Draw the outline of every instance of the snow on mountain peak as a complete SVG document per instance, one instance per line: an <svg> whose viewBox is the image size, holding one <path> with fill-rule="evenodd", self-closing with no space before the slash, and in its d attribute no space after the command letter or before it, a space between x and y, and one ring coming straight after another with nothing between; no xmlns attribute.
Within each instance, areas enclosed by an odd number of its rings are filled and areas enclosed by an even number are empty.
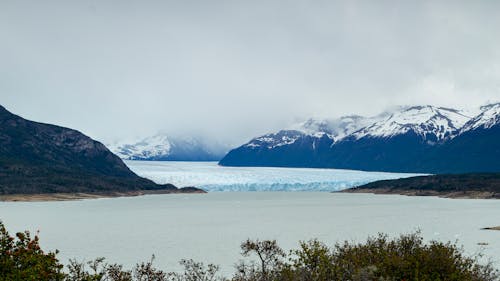
<svg viewBox="0 0 500 281"><path fill-rule="evenodd" d="M414 106L410 107L404 107L400 110L396 111L379 121L354 133L353 136L357 139L365 137L384 137L384 138L407 133L411 131L420 136L425 140L432 141L440 141L451 136L461 128L470 118L462 112L458 110L446 108L430 106Z"/></svg>
<svg viewBox="0 0 500 281"><path fill-rule="evenodd" d="M287 129L287 130L300 132L306 135L316 136L320 137L325 134L331 135L331 124L329 124L333 121L326 119L318 119L312 118L305 121L295 124L294 124Z"/></svg>
<svg viewBox="0 0 500 281"><path fill-rule="evenodd" d="M357 139L365 137L381 137L385 138L394 136L412 131L430 143L441 141L448 137L451 137L471 118L461 111L453 109L430 106L413 106L411 107L401 107L392 112L385 112L377 116L368 118L366 117L355 115L344 116L337 119L309 119L303 122L290 126L288 129L258 137L249 142L244 146L253 148L260 147L266 147L269 149L280 146L292 144L300 138L304 136L311 136L319 139L325 135L335 142L338 142L347 137L353 137Z"/></svg>
<svg viewBox="0 0 500 281"><path fill-rule="evenodd" d="M494 104L489 104L481 107L481 113L466 123L460 131L463 132L480 128L487 129L491 128L495 125L500 124L500 103L492 103Z"/></svg>
<svg viewBox="0 0 500 281"><path fill-rule="evenodd" d="M374 118L367 118L362 116L356 115L349 115L334 119L309 119L303 122L296 124L292 125L289 129L298 131L303 133L309 135L316 137L320 137L326 134L327 136L336 141L339 140L363 127L368 125L374 122Z"/></svg>
<svg viewBox="0 0 500 281"><path fill-rule="evenodd" d="M164 156L170 154L171 148L171 144L168 137L163 134L158 134L153 136L129 142L121 142L108 145L109 149L123 159L142 159L151 158L159 156Z"/></svg>
<svg viewBox="0 0 500 281"><path fill-rule="evenodd" d="M213 139L206 137L179 135L168 135L165 133L161 132L153 136L125 142L115 143L108 146L113 152L123 159L132 160L164 160L187 161L211 161L218 160L224 156L230 148L227 144L221 143Z"/></svg>
<svg viewBox="0 0 500 281"><path fill-rule="evenodd" d="M429 106L420 106L402 107L371 117L365 117L357 115L344 116L336 119L309 119L291 126L283 130L258 137L251 140L243 146L251 149L262 148L271 149L282 146L290 145L304 138L310 138L304 143L311 142L313 147L318 139L328 137L334 143L347 139L354 140L365 138L388 138L409 133L413 133L431 145L440 142L453 138L465 131L480 128L489 128L500 123L500 102L480 107L480 112L471 112L441 107ZM168 137L164 134L159 134L140 140L129 142L116 143L109 146L111 150L123 159L155 159L178 158L181 153L183 158L188 154L205 154L216 155L225 153L230 148L217 145L210 146L210 142L205 139L201 139L186 137ZM471 119L471 115L477 116Z"/></svg>
<svg viewBox="0 0 500 281"><path fill-rule="evenodd" d="M335 141L340 140L348 136L364 127L365 127L377 121L379 116L375 117L369 118L357 115L350 115L348 116L344 116L338 119L334 124L334 131L333 135L335 136Z"/></svg>
<svg viewBox="0 0 500 281"><path fill-rule="evenodd" d="M270 133L253 139L243 146L252 148L265 147L269 149L281 146L292 144L303 136L310 136L314 138L321 138L326 136L333 141L337 141L347 136L365 126L374 122L374 119L356 115L350 115L348 116L344 116L337 119L316 119L312 118L302 122L294 124L287 128L276 133Z"/></svg>
<svg viewBox="0 0 500 281"><path fill-rule="evenodd" d="M281 130L280 132L267 134L253 139L243 146L253 148L263 147L267 147L268 149L272 149L276 147L292 144L296 141L301 137L305 135L304 133L297 130Z"/></svg>

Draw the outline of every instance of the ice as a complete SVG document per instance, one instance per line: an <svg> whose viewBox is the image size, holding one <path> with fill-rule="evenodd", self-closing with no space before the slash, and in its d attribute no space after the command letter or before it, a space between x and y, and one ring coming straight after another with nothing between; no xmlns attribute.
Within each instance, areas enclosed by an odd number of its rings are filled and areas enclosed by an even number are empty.
<svg viewBox="0 0 500 281"><path fill-rule="evenodd" d="M210 191L330 191L336 191L378 180L391 179L414 176L418 174L371 172L348 170L326 169L294 168L248 167L228 167L218 166L216 162L189 162L159 161L125 161L128 166L139 175L150 179L158 183L171 183L180 187L193 186Z"/></svg>

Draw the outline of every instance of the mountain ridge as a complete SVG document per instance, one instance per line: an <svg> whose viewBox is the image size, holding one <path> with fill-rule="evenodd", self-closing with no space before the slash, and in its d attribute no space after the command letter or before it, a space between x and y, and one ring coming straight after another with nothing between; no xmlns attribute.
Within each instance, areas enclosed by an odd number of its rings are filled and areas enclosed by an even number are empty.
<svg viewBox="0 0 500 281"><path fill-rule="evenodd" d="M275 137L290 131L284 130L255 138L243 145L230 151L218 164L225 166L267 166L354 169L372 171L430 173L489 172L500 171L500 163L494 159L500 156L500 134L496 134L496 127L500 128L500 104L496 103L481 107L481 112L475 116L470 116L464 111L444 107L420 106L400 107L392 112L385 112L374 117L356 117L356 122L344 123L352 127L344 130L345 135L340 134L343 128L332 130L324 124L342 124L342 117L334 121L303 122L294 128L300 128L291 140L281 142ZM306 126L309 124L320 124L321 126ZM450 163L451 159L456 159L457 163ZM313 128L321 128L315 132ZM301 125L306 129L300 129ZM463 130L468 126L469 130Z"/></svg>
<svg viewBox="0 0 500 281"><path fill-rule="evenodd" d="M132 172L121 159L108 150L102 143L96 141L76 130L55 125L36 122L25 119L10 112L0 105L0 194L70 193L101 192L99 193L127 192L145 190L152 190L170 192L182 192L172 184L159 185Z"/></svg>

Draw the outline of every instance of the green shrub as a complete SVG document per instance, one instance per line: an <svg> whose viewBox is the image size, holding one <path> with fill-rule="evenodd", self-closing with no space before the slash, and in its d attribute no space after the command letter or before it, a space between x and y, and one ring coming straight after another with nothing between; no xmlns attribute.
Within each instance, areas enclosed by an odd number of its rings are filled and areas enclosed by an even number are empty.
<svg viewBox="0 0 500 281"><path fill-rule="evenodd" d="M17 233L15 237L11 237L0 220L0 280L11 281L23 280L30 281L41 281L64 280L64 275L62 272L63 265L60 264L56 257L57 252L52 252L46 253L40 248L38 235L32 238L29 232L23 232Z"/></svg>
<svg viewBox="0 0 500 281"><path fill-rule="evenodd" d="M331 248L316 240L301 242L299 249L290 251L286 262L280 259L274 259L273 266L264 267L260 270L255 265L245 266L241 263L233 279L238 281L299 280L315 280L319 281L338 280L351 280L356 281L377 280L454 281L465 280L476 281L489 281L500 280L498 271L490 264L480 264L477 259L465 256L462 249L455 244L432 241L428 243L424 243L420 232L403 235L394 239L389 239L387 235L381 234L375 237L370 237L365 243L356 243L346 242L338 244ZM275 243L272 249L266 256L280 256L282 250ZM252 251L262 260L256 249Z"/></svg>
<svg viewBox="0 0 500 281"><path fill-rule="evenodd" d="M219 268L215 265L186 260L180 261L185 271L167 273L153 266L154 255L150 261L137 264L132 270L124 270L120 264L107 264L102 257L89 262L70 261L63 273L63 265L56 259L57 251L46 253L40 248L38 235L32 238L29 232L16 233L16 237L11 237L0 220L0 281L36 280L45 281L56 281L60 280L73 281L218 281L333 281L337 280L366 281L370 280L387 281L463 281L491 281L500 280L499 272L490 264L480 264L477 259L464 255L463 250L455 244L432 241L425 244L419 232L403 235L393 239L383 234L370 238L364 243L343 242L331 248L316 239L301 243L299 248L291 251L287 254L280 248L275 240L247 240L241 244L242 256L252 258L248 261L240 261L232 278L228 279L218 275Z"/></svg>

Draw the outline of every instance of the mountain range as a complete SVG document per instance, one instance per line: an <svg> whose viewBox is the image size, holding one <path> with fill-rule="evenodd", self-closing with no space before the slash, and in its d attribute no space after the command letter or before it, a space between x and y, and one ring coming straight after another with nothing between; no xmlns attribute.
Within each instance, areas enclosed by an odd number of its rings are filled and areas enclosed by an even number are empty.
<svg viewBox="0 0 500 281"><path fill-rule="evenodd" d="M455 109L430 106L421 106L403 107L371 117L365 117L353 115L330 120L319 120L311 119L283 130L258 137L241 146L230 151L218 164L225 166L267 166L290 167L315 167L397 172L436 173L499 172L500 168L500 102L481 107L477 112L467 112Z"/></svg>
<svg viewBox="0 0 500 281"><path fill-rule="evenodd" d="M108 144L107 147L122 159L129 160L144 160L167 161L218 161L223 158L226 153L230 150L230 146L222 144L216 141L207 138L187 136L176 136L163 133L159 133L153 136L129 141L124 141Z"/></svg>
<svg viewBox="0 0 500 281"><path fill-rule="evenodd" d="M0 195L13 194L70 193L107 193L140 191L179 192L200 191L193 188L179 189L171 184L159 185L150 180L140 177L131 171L120 158L115 155L102 144L75 130L54 125L35 122L27 120L8 111L0 105Z"/></svg>

